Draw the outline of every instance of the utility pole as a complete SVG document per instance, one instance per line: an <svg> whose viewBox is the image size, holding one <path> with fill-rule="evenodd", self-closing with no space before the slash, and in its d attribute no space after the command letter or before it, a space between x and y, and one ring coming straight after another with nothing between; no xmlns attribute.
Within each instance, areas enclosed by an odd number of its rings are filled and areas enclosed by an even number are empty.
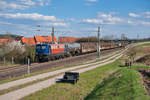
<svg viewBox="0 0 150 100"><path fill-rule="evenodd" d="M139 34L137 34L137 40L139 40Z"/></svg>
<svg viewBox="0 0 150 100"><path fill-rule="evenodd" d="M54 44L54 27L52 27L52 34L51 32L52 38L52 44Z"/></svg>
<svg viewBox="0 0 150 100"><path fill-rule="evenodd" d="M98 40L97 53L97 59L101 58L100 57L100 27L98 27Z"/></svg>

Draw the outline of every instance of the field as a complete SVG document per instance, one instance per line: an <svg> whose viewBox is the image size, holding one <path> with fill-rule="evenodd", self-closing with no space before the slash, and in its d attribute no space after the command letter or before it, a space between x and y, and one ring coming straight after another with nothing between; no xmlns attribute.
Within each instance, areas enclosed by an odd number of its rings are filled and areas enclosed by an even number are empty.
<svg viewBox="0 0 150 100"><path fill-rule="evenodd" d="M142 84L142 78L141 78L139 73L136 71L132 69L128 69L123 67L119 67L120 64L119 61L117 61L115 62L95 69L84 73L80 75L80 79L78 83L74 85L73 84L59 83L53 86L40 91L33 94L27 97L23 98L23 100L68 100L148 100L150 99L148 95L146 90Z"/></svg>

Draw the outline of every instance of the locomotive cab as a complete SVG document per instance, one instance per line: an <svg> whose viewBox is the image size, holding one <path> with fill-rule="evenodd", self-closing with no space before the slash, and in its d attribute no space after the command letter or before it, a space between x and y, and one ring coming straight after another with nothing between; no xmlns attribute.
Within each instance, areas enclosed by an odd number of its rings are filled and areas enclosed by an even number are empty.
<svg viewBox="0 0 150 100"><path fill-rule="evenodd" d="M40 62L43 58L43 60L48 60L48 56L50 52L50 45L46 44L37 44L36 47L36 56Z"/></svg>

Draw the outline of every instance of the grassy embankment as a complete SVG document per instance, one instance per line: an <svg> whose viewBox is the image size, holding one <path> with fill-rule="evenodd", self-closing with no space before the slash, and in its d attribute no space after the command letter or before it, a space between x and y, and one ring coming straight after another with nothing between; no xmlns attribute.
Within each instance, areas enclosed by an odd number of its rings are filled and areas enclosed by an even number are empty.
<svg viewBox="0 0 150 100"><path fill-rule="evenodd" d="M100 84L97 85L93 90L85 99L86 100L150 100L150 98L147 93L147 92L142 84L141 78L139 74L134 70L132 69L122 68L115 73L105 80Z"/></svg>
<svg viewBox="0 0 150 100"><path fill-rule="evenodd" d="M39 99L46 100L91 100L149 100L150 98L149 98L145 89L142 84L142 80L139 74L139 73L132 69L122 68L118 67L120 63L117 61L115 62L95 69L81 74L80 77L80 81L76 84L75 85L69 84L60 83L53 86L40 91L33 94L22 99L29 100L41 100Z"/></svg>

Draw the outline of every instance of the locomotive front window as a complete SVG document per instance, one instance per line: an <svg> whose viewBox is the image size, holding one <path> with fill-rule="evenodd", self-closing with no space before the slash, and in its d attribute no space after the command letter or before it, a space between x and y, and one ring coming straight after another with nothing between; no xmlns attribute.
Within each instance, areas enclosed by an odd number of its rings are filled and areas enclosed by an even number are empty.
<svg viewBox="0 0 150 100"><path fill-rule="evenodd" d="M40 46L36 46L36 49L40 49Z"/></svg>
<svg viewBox="0 0 150 100"><path fill-rule="evenodd" d="M46 46L42 46L42 49L46 49Z"/></svg>

